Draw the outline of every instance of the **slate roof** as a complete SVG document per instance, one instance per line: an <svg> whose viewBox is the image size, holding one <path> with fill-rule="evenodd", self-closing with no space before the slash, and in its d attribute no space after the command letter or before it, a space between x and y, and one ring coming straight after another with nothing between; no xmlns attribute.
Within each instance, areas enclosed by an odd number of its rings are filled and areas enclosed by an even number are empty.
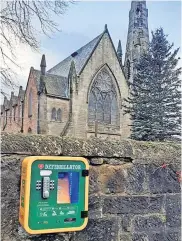
<svg viewBox="0 0 182 241"><path fill-rule="evenodd" d="M105 31L101 34L72 54L68 57L46 72L45 76L43 77L44 79L47 94L53 96L64 98L69 98L69 91L68 76L70 69L72 60L74 62L77 74L81 74L80 73L89 59L91 55L100 41L103 35L107 29L107 27L105 27ZM33 69L34 73L36 79L37 89L39 89L41 73L41 71Z"/></svg>
<svg viewBox="0 0 182 241"><path fill-rule="evenodd" d="M68 92L69 94L68 87L68 78L65 77L52 74L46 73L44 77L43 76L44 80L47 94L49 95L58 97L63 98L69 98ZM37 89L39 89L40 79L41 75L41 71L34 69L34 73L36 80Z"/></svg>
<svg viewBox="0 0 182 241"><path fill-rule="evenodd" d="M47 74L44 78L46 89L48 95L51 95L63 98L68 98L68 78L61 76L59 76Z"/></svg>
<svg viewBox="0 0 182 241"><path fill-rule="evenodd" d="M8 101L7 97L4 98L4 102L2 106L1 104L1 113L2 113L7 110L8 110L12 111L12 107L16 106L17 104L18 106L18 100L20 97L20 100L24 100L25 90L22 89L22 85L21 87L20 85L19 92L18 96L14 95L14 93L10 95L12 96L10 98Z"/></svg>
<svg viewBox="0 0 182 241"><path fill-rule="evenodd" d="M71 64L72 60L74 60L76 71L78 75L82 69L90 57L90 56L99 42L103 35L103 33L102 33L87 44L62 61L58 64L49 70L48 73L51 74L59 75L61 76L68 77L69 71Z"/></svg>

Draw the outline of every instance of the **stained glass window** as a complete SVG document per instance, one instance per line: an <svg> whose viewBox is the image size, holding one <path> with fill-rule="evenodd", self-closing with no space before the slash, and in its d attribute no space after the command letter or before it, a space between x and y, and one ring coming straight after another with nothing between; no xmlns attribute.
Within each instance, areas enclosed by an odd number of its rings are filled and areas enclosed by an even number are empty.
<svg viewBox="0 0 182 241"><path fill-rule="evenodd" d="M16 121L16 106L14 106L14 121Z"/></svg>
<svg viewBox="0 0 182 241"><path fill-rule="evenodd" d="M30 89L28 101L28 116L31 117L32 115L32 89Z"/></svg>
<svg viewBox="0 0 182 241"><path fill-rule="evenodd" d="M116 89L113 83L112 77L111 76L109 72L106 68L103 68L97 75L92 85L89 96L88 111L88 119L89 123L97 121L100 123L115 125L118 125L119 115L119 111L118 106Z"/></svg>
<svg viewBox="0 0 182 241"><path fill-rule="evenodd" d="M57 120L60 121L61 121L62 116L61 115L61 109L59 108L57 112Z"/></svg>
<svg viewBox="0 0 182 241"><path fill-rule="evenodd" d="M56 121L56 109L54 107L52 110L51 119L55 121Z"/></svg>

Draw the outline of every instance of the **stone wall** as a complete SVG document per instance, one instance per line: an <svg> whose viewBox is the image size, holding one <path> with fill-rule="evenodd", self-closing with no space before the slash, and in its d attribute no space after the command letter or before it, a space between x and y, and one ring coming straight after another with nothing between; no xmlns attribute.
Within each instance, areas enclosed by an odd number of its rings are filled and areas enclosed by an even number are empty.
<svg viewBox="0 0 182 241"><path fill-rule="evenodd" d="M2 137L2 170L2 200L2 240L5 241L39 241L126 241L180 241L180 233L181 216L180 183L177 176L180 169L180 160L181 156L180 145L173 143L137 142L129 140L125 140L110 142L110 141L92 138L87 141L65 137L34 135L30 135L26 136L22 134L4 134ZM71 233L44 235L28 235L20 226L18 221L20 165L23 158L30 155L55 155L82 156L88 158L90 163L89 198L89 221L87 226L83 231Z"/></svg>

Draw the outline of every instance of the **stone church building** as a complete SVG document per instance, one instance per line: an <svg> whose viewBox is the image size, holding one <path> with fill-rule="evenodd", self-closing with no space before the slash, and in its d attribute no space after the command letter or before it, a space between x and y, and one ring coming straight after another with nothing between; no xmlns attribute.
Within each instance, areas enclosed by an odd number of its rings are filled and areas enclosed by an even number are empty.
<svg viewBox="0 0 182 241"><path fill-rule="evenodd" d="M46 58L43 54L39 71L31 67L25 92L20 86L18 97L12 92L10 100L5 97L3 106L1 106L1 125L2 131L9 132L18 132L38 134L68 135L83 138L87 138L93 136L109 137L118 139L122 138L126 138L130 136L130 115L124 115L122 106L124 99L128 97L130 87L135 69L135 63L143 52L147 50L149 40L148 27L148 11L146 7L146 1L132 1L129 16L129 23L126 50L124 64L122 61L122 50L120 40L116 51L106 24L103 32L98 36L65 59L49 70L46 70Z"/></svg>

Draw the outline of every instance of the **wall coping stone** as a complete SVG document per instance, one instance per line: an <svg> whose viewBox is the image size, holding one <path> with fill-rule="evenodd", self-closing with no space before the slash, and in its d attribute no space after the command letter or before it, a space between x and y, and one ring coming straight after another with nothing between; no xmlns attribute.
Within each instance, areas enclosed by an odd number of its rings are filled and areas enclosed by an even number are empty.
<svg viewBox="0 0 182 241"><path fill-rule="evenodd" d="M70 156L97 157L117 158L118 160L132 162L136 164L147 164L154 163L158 164L162 163L171 164L181 164L181 146L179 143L171 142L151 142L137 141L129 139L117 140L104 140L100 138L94 138L92 137L86 140L70 137L62 137L50 135L34 135L16 134L2 133L1 138L1 153L5 154L36 155L52 155L57 156L59 155Z"/></svg>

